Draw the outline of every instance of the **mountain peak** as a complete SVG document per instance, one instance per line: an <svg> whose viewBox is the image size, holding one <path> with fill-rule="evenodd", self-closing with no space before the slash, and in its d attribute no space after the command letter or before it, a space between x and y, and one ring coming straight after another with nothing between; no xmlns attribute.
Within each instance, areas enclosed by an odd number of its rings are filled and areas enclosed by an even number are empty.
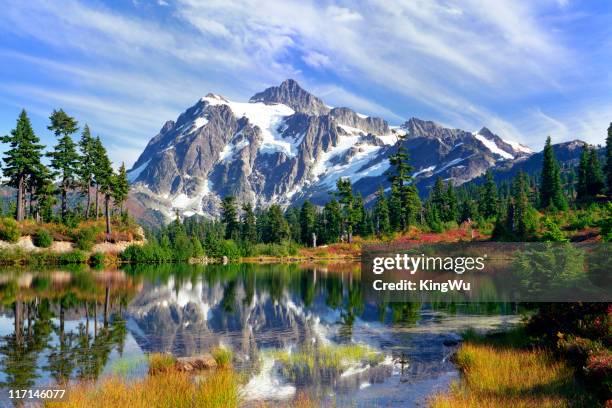
<svg viewBox="0 0 612 408"><path fill-rule="evenodd" d="M483 136L487 138L488 139L492 139L495 135L491 130L486 127L483 127L476 133Z"/></svg>
<svg viewBox="0 0 612 408"><path fill-rule="evenodd" d="M330 110L320 99L303 89L298 82L292 79L287 79L278 86L270 87L265 90L254 95L250 98L249 103L262 102L267 104L280 103L287 105L296 111L312 115L320 115L327 114Z"/></svg>

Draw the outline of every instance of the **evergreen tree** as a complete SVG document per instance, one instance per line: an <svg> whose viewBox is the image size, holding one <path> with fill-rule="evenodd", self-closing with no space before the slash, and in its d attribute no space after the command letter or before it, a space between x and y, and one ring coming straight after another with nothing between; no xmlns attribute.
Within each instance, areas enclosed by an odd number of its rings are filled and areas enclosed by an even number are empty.
<svg viewBox="0 0 612 408"><path fill-rule="evenodd" d="M448 223L448 221L457 221L459 217L459 210L458 203L454 187L452 181L449 181L447 188L445 202L446 200L446 215L445 219Z"/></svg>
<svg viewBox="0 0 612 408"><path fill-rule="evenodd" d="M222 210L221 220L225 227L225 239L230 239L237 240L240 234L240 227L238 221L238 214L235 197L231 196L227 196L223 198L221 212Z"/></svg>
<svg viewBox="0 0 612 408"><path fill-rule="evenodd" d="M97 153L96 176L96 182L100 192L104 195L104 207L106 230L107 238L111 233L111 199L116 186L117 178L112 167L112 163L109 158L103 145L99 145Z"/></svg>
<svg viewBox="0 0 612 408"><path fill-rule="evenodd" d="M301 241L304 245L310 246L315 244L313 238L313 233L315 233L316 211L314 205L310 201L306 200L303 204L300 211L300 219Z"/></svg>
<svg viewBox="0 0 612 408"><path fill-rule="evenodd" d="M93 179L95 186L95 209L96 219L99 219L99 198L102 184L107 178L107 169L106 167L108 159L105 147L104 147L99 136L93 140L93 158L94 166Z"/></svg>
<svg viewBox="0 0 612 408"><path fill-rule="evenodd" d="M78 129L76 120L72 117L68 115L61 109L54 110L49 118L51 123L48 127L55 135L59 140L53 151L47 154L51 160L51 166L55 171L60 180L61 212L61 217L62 221L66 221L67 211L67 192L76 185L76 181L79 159L75 144L71 137Z"/></svg>
<svg viewBox="0 0 612 408"><path fill-rule="evenodd" d="M33 184L37 180L32 180L32 175L40 174L40 169L42 168L41 157L44 146L40 144L40 140L34 133L29 119L25 110L22 110L17 121L16 127L11 131L10 135L4 136L0 138L1 141L9 144L9 148L4 153L4 161L5 165L3 170L4 176L9 179L8 184L17 189L16 217L17 221L22 221L25 216L25 195L28 183Z"/></svg>
<svg viewBox="0 0 612 408"><path fill-rule="evenodd" d="M482 216L488 219L498 216L498 210L499 198L496 184L495 184L492 173L489 171L487 171L485 176L486 180L480 192L479 211Z"/></svg>
<svg viewBox="0 0 612 408"><path fill-rule="evenodd" d="M354 205L355 211L355 217L356 233L362 237L371 235L373 233L372 222L371 218L367 212L365 208L364 202L361 193L356 196Z"/></svg>
<svg viewBox="0 0 612 408"><path fill-rule="evenodd" d="M408 154L404 146L404 141L406 136L401 136L396 145L397 147L396 152L389 157L390 169L385 173L392 186L391 191L391 195L389 207L392 227L397 230L405 231L411 223L415 222L419 216L421 211L421 204L416 187L414 185L411 173L414 169L408 162Z"/></svg>
<svg viewBox="0 0 612 408"><path fill-rule="evenodd" d="M351 182L348 178L341 178L337 180L337 195L339 198L339 202L341 206L341 221L342 235L347 237L348 242L352 243L353 230L356 217L356 213L354 205L354 199Z"/></svg>
<svg viewBox="0 0 612 408"><path fill-rule="evenodd" d="M339 242L341 233L341 211L340 204L334 198L325 205L317 226L318 231L317 235L322 237L323 241L327 243Z"/></svg>
<svg viewBox="0 0 612 408"><path fill-rule="evenodd" d="M252 244L256 244L257 240L257 236L256 219L253 207L250 203L247 203L242 206L241 227L241 240L247 243Z"/></svg>
<svg viewBox="0 0 612 408"><path fill-rule="evenodd" d="M35 219L47 222L51 221L53 217L53 207L56 203L56 197L55 199L56 190L51 173L45 166L41 165L35 179L33 186L33 191L34 199L36 203L34 211L34 215Z"/></svg>
<svg viewBox="0 0 612 408"><path fill-rule="evenodd" d="M95 140L91 135L89 127L86 123L83 129L81 137L78 144L80 151L80 156L78 172L79 183L83 193L86 197L85 218L88 219L91 213L91 192L95 171L95 147L96 145Z"/></svg>
<svg viewBox="0 0 612 408"><path fill-rule="evenodd" d="M604 177L598 158L597 152L595 148L591 148L589 152L588 164L587 179L587 191L589 196L594 197L602 193L605 186Z"/></svg>
<svg viewBox="0 0 612 408"><path fill-rule="evenodd" d="M577 199L584 200L588 195L588 180L587 180L589 160L589 151L588 146L585 145L582 150L578 167L577 181L576 184Z"/></svg>
<svg viewBox="0 0 612 408"><path fill-rule="evenodd" d="M290 231L289 226L283 214L281 207L278 204L274 204L269 207L268 212L268 228L269 242L275 243L279 244L286 240L290 238Z"/></svg>
<svg viewBox="0 0 612 408"><path fill-rule="evenodd" d="M299 210L295 207L289 207L285 213L285 218L288 224L290 232L290 238L295 242L301 242L301 227L299 217Z"/></svg>
<svg viewBox="0 0 612 408"><path fill-rule="evenodd" d="M605 174L607 186L607 190L608 196L612 196L612 122L607 130L606 147L605 154L606 158L605 169Z"/></svg>
<svg viewBox="0 0 612 408"><path fill-rule="evenodd" d="M120 209L120 214L124 215L123 203L127 200L130 186L128 181L126 169L123 162L116 177L115 182L114 188L112 193L112 197L115 205L119 205Z"/></svg>
<svg viewBox="0 0 612 408"><path fill-rule="evenodd" d="M389 210L386 198L385 197L384 190L381 186L377 193L377 200L374 209L374 227L377 235L381 235L388 234L391 230L390 220L389 215Z"/></svg>
<svg viewBox="0 0 612 408"><path fill-rule="evenodd" d="M505 224L506 233L516 240L523 241L527 240L535 230L535 226L537 222L537 218L534 210L529 201L528 194L529 189L528 178L525 173L520 172L514 180L512 187L512 193L508 200L506 215L506 226Z"/></svg>
<svg viewBox="0 0 612 408"><path fill-rule="evenodd" d="M546 208L553 207L557 209L562 210L567 208L567 203L563 194L561 183L559 166L554 154L550 136L548 136L543 153L543 161L540 186L540 204L541 208Z"/></svg>
<svg viewBox="0 0 612 408"><path fill-rule="evenodd" d="M392 184L391 189L388 206L389 208L389 214L391 229L394 231L402 231L402 209L401 194L399 188L397 184Z"/></svg>

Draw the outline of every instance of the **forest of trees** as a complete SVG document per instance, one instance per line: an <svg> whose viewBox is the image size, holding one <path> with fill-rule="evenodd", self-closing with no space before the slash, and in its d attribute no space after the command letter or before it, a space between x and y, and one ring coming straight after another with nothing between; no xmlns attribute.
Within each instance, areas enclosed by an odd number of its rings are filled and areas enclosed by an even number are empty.
<svg viewBox="0 0 612 408"><path fill-rule="evenodd" d="M284 208L276 204L256 209L249 203L239 203L233 196L222 198L220 219L193 217L181 221L178 216L174 222L150 235L153 246L147 250L134 248L124 256L129 260L186 260L192 256L233 257L263 255L288 255L297 253L297 245L312 247L340 242L352 243L354 236L382 238L404 233L416 226L420 231L442 232L468 222L470 227L489 232L494 240L525 241L562 241L567 239L553 217L571 208L583 211L575 224L587 226L593 223L600 225L604 239L612 238L611 228L612 206L609 200L612 195L612 124L606 140L605 167L601 165L595 148L585 145L579 165L561 167L555 157L550 138L546 140L541 171L537 174L520 173L510 182L495 183L492 172L487 172L482 183L471 183L458 187L439 178L435 182L426 200L422 203L411 175L413 170L409 163L408 153L400 140L394 153L389 159L390 167L386 174L390 185L385 189L380 187L372 204L366 207L363 196L354 192L349 179L339 179L329 201L321 208L308 201L297 207ZM591 221L591 215L599 212L607 222Z"/></svg>
<svg viewBox="0 0 612 408"><path fill-rule="evenodd" d="M51 113L47 129L54 134L57 141L54 147L46 152L34 130L25 109L21 111L15 128L8 135L0 137L0 141L7 145L3 156L2 171L7 185L16 189L15 198L6 212L17 221L22 221L28 218L41 222L54 222L72 225L81 220L98 219L103 211L106 222L106 233L111 234L111 215L117 208L123 216L123 204L127 199L129 188L126 170L123 164L117 173L113 168L106 150L99 137L93 137L89 126L85 125L79 130L78 121L59 108ZM76 143L72 136L80 131L80 138Z"/></svg>

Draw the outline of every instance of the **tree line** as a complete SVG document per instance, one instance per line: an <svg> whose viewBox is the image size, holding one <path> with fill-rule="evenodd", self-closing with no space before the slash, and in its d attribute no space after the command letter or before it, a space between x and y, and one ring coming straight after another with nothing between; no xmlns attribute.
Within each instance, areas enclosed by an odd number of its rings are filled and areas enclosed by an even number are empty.
<svg viewBox="0 0 612 408"><path fill-rule="evenodd" d="M8 145L4 153L2 171L8 185L16 189L16 199L13 207L10 211L18 222L30 217L38 222L73 222L75 218L90 219L99 219L102 207L99 200L103 200L107 234L111 234L111 215L116 207L124 214L123 205L127 198L129 190L129 184L124 163L116 173L99 136L93 137L87 123L82 128L79 140L75 142L72 137L80 130L76 119L60 109L56 109L50 114L47 129L53 133L58 143L49 151L45 152L45 147L33 130L30 120L25 110L20 113L15 127L8 135L0 137L0 141ZM73 205L71 197L73 192L78 193L77 205ZM44 158L48 158L48 166L43 162Z"/></svg>

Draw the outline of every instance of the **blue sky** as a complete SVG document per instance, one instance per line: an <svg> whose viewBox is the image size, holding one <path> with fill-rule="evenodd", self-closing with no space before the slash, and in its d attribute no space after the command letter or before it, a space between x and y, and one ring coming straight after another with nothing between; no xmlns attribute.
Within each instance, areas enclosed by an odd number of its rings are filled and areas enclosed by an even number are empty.
<svg viewBox="0 0 612 408"><path fill-rule="evenodd" d="M547 134L556 142L579 138L601 145L612 116L612 2L605 0L453 0L441 1L421 0L313 1L303 0L150 0L80 1L0 0L0 134L9 133L21 108L28 110L38 135L49 145L55 142L46 127L50 110L61 106L103 138L115 163L125 161L129 167L166 120L173 119L202 96L212 91L237 100L246 100L254 93L292 77L330 105L351 107L366 114L381 116L396 125L413 116L472 131L486 125L496 133L540 150Z"/></svg>

